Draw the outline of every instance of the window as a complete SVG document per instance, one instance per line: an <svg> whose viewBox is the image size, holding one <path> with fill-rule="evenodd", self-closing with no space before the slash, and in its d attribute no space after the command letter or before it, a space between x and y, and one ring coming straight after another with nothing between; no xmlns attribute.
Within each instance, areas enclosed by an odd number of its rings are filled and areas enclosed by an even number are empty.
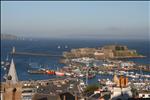
<svg viewBox="0 0 150 100"><path fill-rule="evenodd" d="M142 96L143 97L145 97L144 93Z"/></svg>

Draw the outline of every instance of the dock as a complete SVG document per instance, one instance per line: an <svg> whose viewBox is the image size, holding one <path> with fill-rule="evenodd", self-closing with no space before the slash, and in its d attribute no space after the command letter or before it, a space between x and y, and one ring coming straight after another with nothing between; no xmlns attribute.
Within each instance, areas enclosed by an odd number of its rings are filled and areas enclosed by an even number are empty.
<svg viewBox="0 0 150 100"><path fill-rule="evenodd" d="M15 47L13 47L11 52L9 53L12 55L20 55L33 56L39 56L52 57L62 57L62 55L54 55L47 53L40 53L36 52L38 53L34 52L26 52L16 51Z"/></svg>
<svg viewBox="0 0 150 100"><path fill-rule="evenodd" d="M10 52L11 55L21 55L34 56L39 56L52 57L61 57L63 55L53 55L46 53L38 53L24 52Z"/></svg>

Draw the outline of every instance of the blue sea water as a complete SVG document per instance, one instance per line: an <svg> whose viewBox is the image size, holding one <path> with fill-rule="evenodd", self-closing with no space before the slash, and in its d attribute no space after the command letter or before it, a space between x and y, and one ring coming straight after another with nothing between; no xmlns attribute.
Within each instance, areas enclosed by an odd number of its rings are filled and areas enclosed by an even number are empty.
<svg viewBox="0 0 150 100"><path fill-rule="evenodd" d="M133 49L137 50L137 52L145 56L147 56L146 58L142 58L130 59L128 59L137 63L144 64L150 64L150 41L144 40L139 41L135 40L85 40L87 39L81 40L74 40L56 39L45 40L43 39L36 39L34 40L10 40L9 41L3 40L1 42L1 61L5 61L6 58L10 51L11 52L12 51L12 47L15 46L17 52L18 51L31 52L44 53L48 53L56 55L63 55L61 54L65 51L69 51L74 48L89 47L93 48L97 47L101 47L108 44L118 44L127 45L129 49ZM42 75L38 74L34 75L35 74L30 74L27 72L29 68L29 63L31 63L33 62L44 67L56 70L58 68L60 68L64 66L64 64L60 64L59 61L60 57L50 57L32 56L14 56L13 58L15 63L19 80L27 80L34 79L32 80L44 79L55 78L55 76L47 75ZM88 81L90 82L88 83L96 82L99 77L100 79L100 76L96 76L96 78ZM1 79L6 72L1 67ZM9 55L9 61L11 60L12 56ZM69 48L65 48L66 45ZM57 47L60 46L60 48Z"/></svg>

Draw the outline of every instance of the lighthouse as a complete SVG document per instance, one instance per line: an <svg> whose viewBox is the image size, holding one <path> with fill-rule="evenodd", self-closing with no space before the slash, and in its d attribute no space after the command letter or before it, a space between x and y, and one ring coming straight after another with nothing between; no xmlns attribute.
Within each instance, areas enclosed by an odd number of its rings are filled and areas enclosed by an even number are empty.
<svg viewBox="0 0 150 100"><path fill-rule="evenodd" d="M12 49L12 54L16 53L14 52L16 51L14 45Z"/></svg>

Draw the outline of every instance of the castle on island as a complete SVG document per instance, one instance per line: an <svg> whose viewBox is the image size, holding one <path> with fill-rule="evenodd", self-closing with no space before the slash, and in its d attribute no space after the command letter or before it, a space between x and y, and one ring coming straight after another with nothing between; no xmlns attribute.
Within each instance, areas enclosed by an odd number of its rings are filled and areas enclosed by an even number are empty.
<svg viewBox="0 0 150 100"><path fill-rule="evenodd" d="M83 48L73 49L69 52L64 52L63 55L65 58L76 58L85 57L89 57L99 59L109 59L124 58L128 58L141 57L145 57L141 55L140 55L135 51L137 50L129 50L127 46L121 45L107 45L101 48L100 47L98 48Z"/></svg>

